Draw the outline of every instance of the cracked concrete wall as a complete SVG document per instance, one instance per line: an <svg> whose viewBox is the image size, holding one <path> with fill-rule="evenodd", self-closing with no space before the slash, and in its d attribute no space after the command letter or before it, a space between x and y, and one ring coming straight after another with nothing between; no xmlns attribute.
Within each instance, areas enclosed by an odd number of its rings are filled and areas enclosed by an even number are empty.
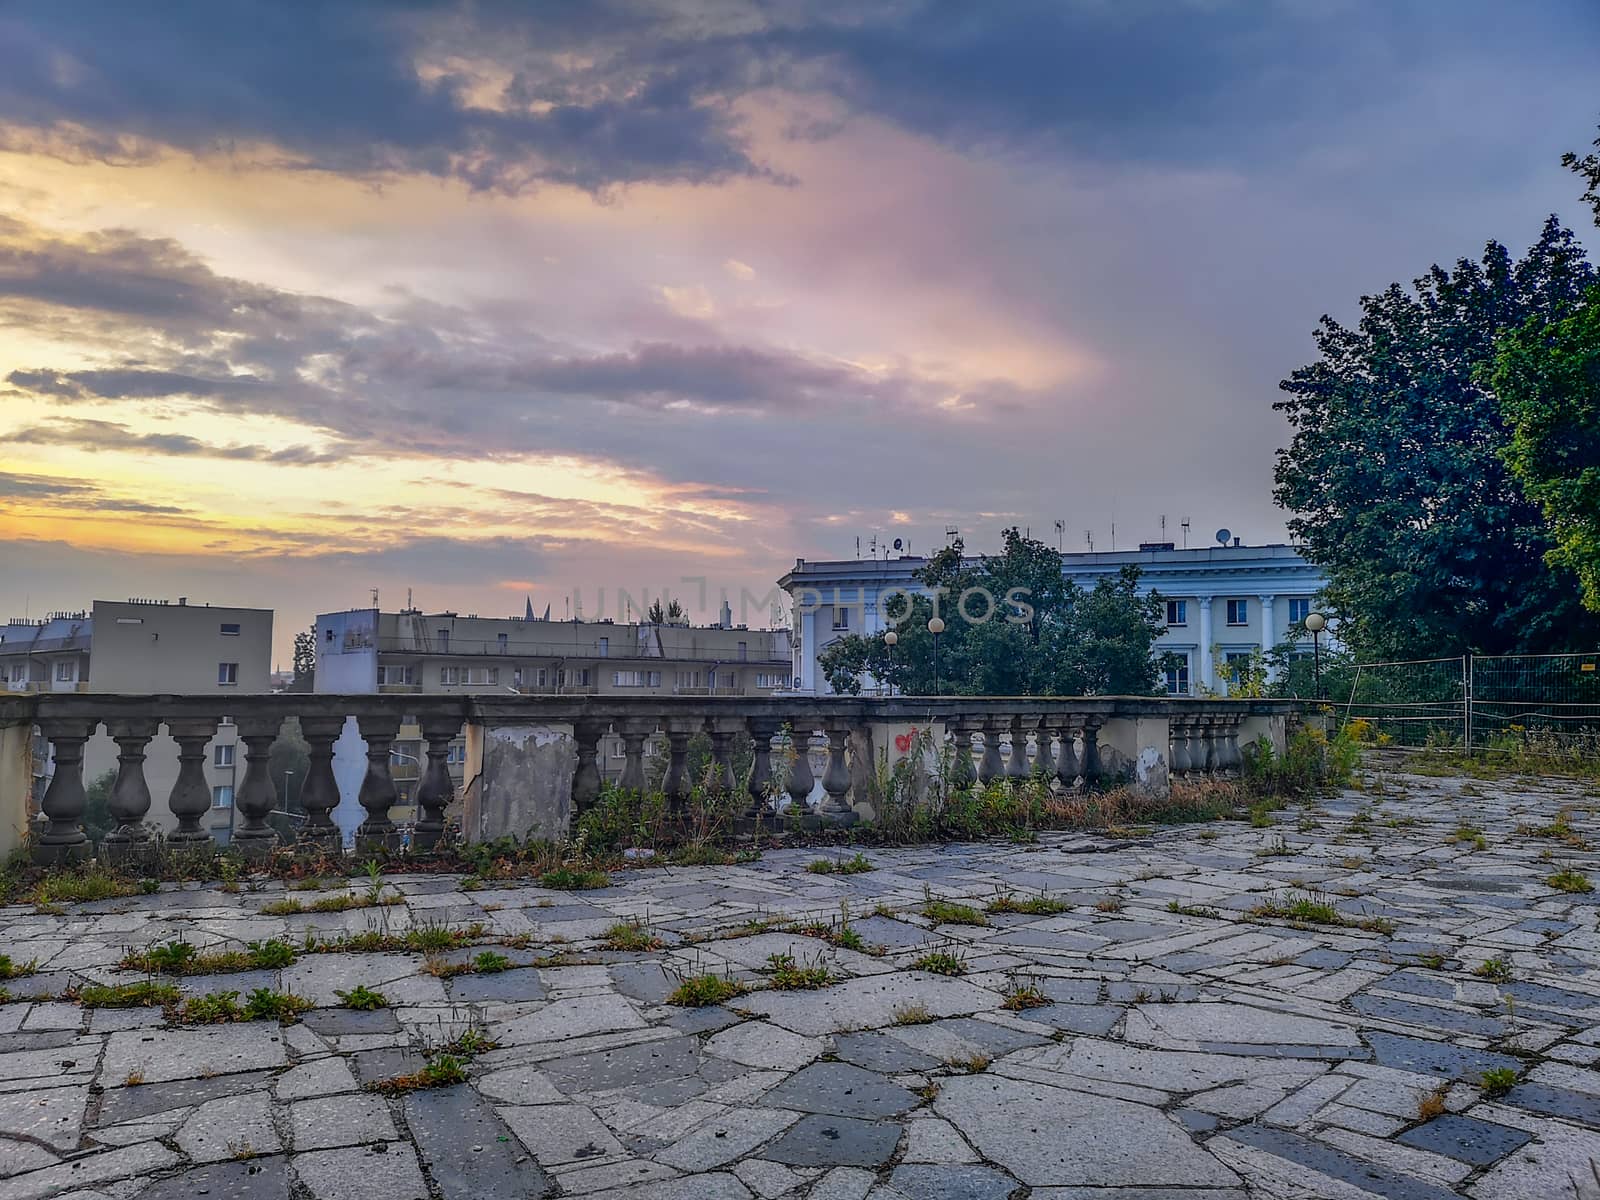
<svg viewBox="0 0 1600 1200"><path fill-rule="evenodd" d="M467 761L469 783L464 800L463 836L470 841L492 840L509 835L519 839L540 838L556 841L568 836L571 811L571 786L577 763L573 726L566 724L469 726Z"/></svg>

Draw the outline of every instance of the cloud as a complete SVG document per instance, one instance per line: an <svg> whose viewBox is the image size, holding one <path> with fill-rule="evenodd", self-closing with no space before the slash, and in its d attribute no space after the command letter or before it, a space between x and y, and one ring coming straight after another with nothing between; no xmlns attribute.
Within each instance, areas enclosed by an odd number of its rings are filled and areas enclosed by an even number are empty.
<svg viewBox="0 0 1600 1200"><path fill-rule="evenodd" d="M10 502L29 507L80 509L87 512L117 512L156 515L180 515L187 511L181 507L155 504L109 493L93 482L77 478L0 472L0 507Z"/></svg>
<svg viewBox="0 0 1600 1200"><path fill-rule="evenodd" d="M185 434L152 432L139 433L120 423L98 420L68 419L23 428L6 435L12 444L66 446L92 451L137 452L176 456L190 456L291 465L308 465L338 461L345 456L335 452L318 451L304 445L275 448L251 444L214 445Z"/></svg>

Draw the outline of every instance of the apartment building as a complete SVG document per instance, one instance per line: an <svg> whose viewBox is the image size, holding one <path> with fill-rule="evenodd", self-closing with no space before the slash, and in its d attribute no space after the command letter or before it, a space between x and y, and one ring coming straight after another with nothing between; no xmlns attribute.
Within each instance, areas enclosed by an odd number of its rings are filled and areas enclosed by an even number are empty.
<svg viewBox="0 0 1600 1200"><path fill-rule="evenodd" d="M757 630L733 625L726 609L718 625L480 617L449 612L354 610L319 615L316 622L316 691L330 694L499 692L532 695L766 695L792 688L789 630ZM391 767L401 798L396 821L412 820L412 796L426 761L419 727L408 717L395 744ZM342 797L360 788L353 731L336 746L335 773L340 779ZM601 745L601 771L608 779L620 775L624 759L621 738L607 737ZM464 784L465 742L460 738L450 745L448 763L459 793Z"/></svg>
<svg viewBox="0 0 1600 1200"><path fill-rule="evenodd" d="M1229 544L1179 550L1171 543L1146 543L1135 550L1061 554L1063 576L1087 588L1131 564L1141 569L1140 587L1165 599L1166 627L1154 646L1156 653L1172 652L1178 663L1164 673L1167 692L1176 696L1226 692L1226 666L1287 642L1312 647L1302 625L1326 583L1323 573L1290 544L1246 546L1234 538ZM907 555L894 558L812 562L802 559L778 581L792 599L794 668L797 689L819 695L829 690L817 659L829 645L850 633L876 634L888 627L883 608L902 611L904 594L924 591L913 576L928 560ZM982 559L972 555L967 563L976 568ZM946 610L945 620L960 619Z"/></svg>
<svg viewBox="0 0 1600 1200"><path fill-rule="evenodd" d="M273 611L191 604L181 597L175 603L162 600L95 601L89 611L54 613L39 621L12 619L0 632L0 683L9 691L64 691L116 693L251 694L269 692ZM232 723L226 717L207 753L206 773L214 804L207 823L219 842L227 842L232 829L234 790L244 770L243 751ZM168 827L176 823L164 804L178 773L177 746L163 727L149 745L145 771L153 799L149 820ZM84 775L86 786L117 767L117 747L102 728L85 746ZM53 767L43 740L35 757L35 796L40 795Z"/></svg>

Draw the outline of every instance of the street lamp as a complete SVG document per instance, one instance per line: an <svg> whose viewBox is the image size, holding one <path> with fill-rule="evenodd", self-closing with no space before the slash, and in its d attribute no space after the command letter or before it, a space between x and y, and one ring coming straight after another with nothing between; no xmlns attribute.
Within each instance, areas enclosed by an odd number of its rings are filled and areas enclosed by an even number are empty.
<svg viewBox="0 0 1600 1200"><path fill-rule="evenodd" d="M892 680L893 660L893 652L898 640L898 633L891 629L885 634L884 639L888 652L889 688L889 695L893 695L894 684Z"/></svg>
<svg viewBox="0 0 1600 1200"><path fill-rule="evenodd" d="M1304 626L1313 635L1314 653L1314 690L1316 694L1316 699L1321 700L1320 672L1320 634L1326 627L1327 622L1325 616L1318 612L1312 612L1305 617Z"/></svg>
<svg viewBox="0 0 1600 1200"><path fill-rule="evenodd" d="M942 618L936 615L927 622L927 628L933 640L933 656L935 679L935 696L942 695L939 667L939 639L946 626Z"/></svg>

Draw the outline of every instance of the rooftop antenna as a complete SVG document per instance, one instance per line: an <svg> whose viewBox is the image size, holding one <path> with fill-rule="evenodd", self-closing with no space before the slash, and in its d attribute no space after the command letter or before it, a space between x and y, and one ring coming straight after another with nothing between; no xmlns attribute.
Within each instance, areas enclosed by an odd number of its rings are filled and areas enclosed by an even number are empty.
<svg viewBox="0 0 1600 1200"><path fill-rule="evenodd" d="M1113 520L1110 527L1111 544L1110 547L1111 551L1115 552L1116 542L1116 525Z"/></svg>
<svg viewBox="0 0 1600 1200"><path fill-rule="evenodd" d="M1167 517L1163 513L1160 517L1160 541L1164 543L1166 541Z"/></svg>
<svg viewBox="0 0 1600 1200"><path fill-rule="evenodd" d="M372 607L376 610L379 606L379 589L375 587L370 590Z"/></svg>
<svg viewBox="0 0 1600 1200"><path fill-rule="evenodd" d="M1181 523L1181 527L1183 539L1183 548L1187 549L1187 538L1191 522L1186 518Z"/></svg>
<svg viewBox="0 0 1600 1200"><path fill-rule="evenodd" d="M1058 536L1058 552L1064 553L1064 537L1065 521L1062 519L1055 519L1054 526Z"/></svg>
<svg viewBox="0 0 1600 1200"><path fill-rule="evenodd" d="M1093 540L1093 535L1092 530L1085 530L1085 537L1088 551L1092 553L1094 549Z"/></svg>
<svg viewBox="0 0 1600 1200"><path fill-rule="evenodd" d="M408 586L407 593L406 607L409 612L413 607L413 601L412 588Z"/></svg>
<svg viewBox="0 0 1600 1200"><path fill-rule="evenodd" d="M855 553L858 560L861 556L861 540L858 534L855 539Z"/></svg>
<svg viewBox="0 0 1600 1200"><path fill-rule="evenodd" d="M945 534L947 542L947 546L953 543L959 536L959 531L957 526L948 524L945 528Z"/></svg>

